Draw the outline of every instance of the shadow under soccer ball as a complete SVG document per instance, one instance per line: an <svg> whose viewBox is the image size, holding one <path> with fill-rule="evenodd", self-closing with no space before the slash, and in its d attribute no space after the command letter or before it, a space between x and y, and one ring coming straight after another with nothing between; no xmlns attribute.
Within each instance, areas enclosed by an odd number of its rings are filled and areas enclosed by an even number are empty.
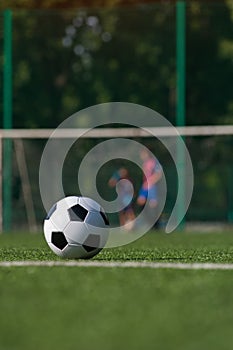
<svg viewBox="0 0 233 350"><path fill-rule="evenodd" d="M109 221L103 209L97 202L92 199L85 197L70 196L62 199L53 205L44 221L44 235L47 242L52 251L57 255L64 258L73 259L86 259L91 258L100 252L107 242L109 234Z"/></svg>

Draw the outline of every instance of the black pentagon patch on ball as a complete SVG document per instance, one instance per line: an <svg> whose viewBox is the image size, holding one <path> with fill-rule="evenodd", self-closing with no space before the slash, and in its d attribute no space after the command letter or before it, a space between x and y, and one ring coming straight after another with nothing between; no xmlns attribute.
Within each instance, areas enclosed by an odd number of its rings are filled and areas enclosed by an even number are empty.
<svg viewBox="0 0 233 350"><path fill-rule="evenodd" d="M49 220L52 215L55 211L57 207L57 203L56 205L55 203L49 211L45 219L45 220Z"/></svg>
<svg viewBox="0 0 233 350"><path fill-rule="evenodd" d="M105 213L101 211L100 210L100 215L101 215L104 221L105 225L108 225L109 227L109 221Z"/></svg>
<svg viewBox="0 0 233 350"><path fill-rule="evenodd" d="M55 246L61 250L65 248L66 247L68 243L63 232L52 232L51 241Z"/></svg>
<svg viewBox="0 0 233 350"><path fill-rule="evenodd" d="M68 209L68 211L70 218L71 221L84 221L89 211L80 205L78 204Z"/></svg>
<svg viewBox="0 0 233 350"><path fill-rule="evenodd" d="M99 248L100 238L99 236L94 234L90 234L84 242L83 244L83 248L88 252L90 252L98 248Z"/></svg>

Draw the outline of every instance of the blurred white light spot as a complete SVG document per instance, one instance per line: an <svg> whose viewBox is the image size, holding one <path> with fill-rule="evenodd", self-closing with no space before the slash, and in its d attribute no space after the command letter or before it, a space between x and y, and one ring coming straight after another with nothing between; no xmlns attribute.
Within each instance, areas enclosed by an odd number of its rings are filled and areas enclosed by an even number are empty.
<svg viewBox="0 0 233 350"><path fill-rule="evenodd" d="M102 40L105 42L109 42L112 38L111 34L108 32L104 32L102 35Z"/></svg>
<svg viewBox="0 0 233 350"><path fill-rule="evenodd" d="M83 54L85 50L83 46L79 44L80 45L76 45L74 48L74 51L76 55L80 56L83 55Z"/></svg>
<svg viewBox="0 0 233 350"><path fill-rule="evenodd" d="M95 16L89 16L86 21L87 25L93 27L97 25L99 21L98 22L98 18Z"/></svg>
<svg viewBox="0 0 233 350"><path fill-rule="evenodd" d="M62 40L62 42L63 46L68 47L70 47L72 44L72 39L69 37L64 37Z"/></svg>

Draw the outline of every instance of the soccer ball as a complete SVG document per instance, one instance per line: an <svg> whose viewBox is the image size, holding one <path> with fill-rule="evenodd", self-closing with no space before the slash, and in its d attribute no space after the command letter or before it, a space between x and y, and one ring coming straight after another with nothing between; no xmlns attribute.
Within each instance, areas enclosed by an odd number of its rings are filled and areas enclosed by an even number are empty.
<svg viewBox="0 0 233 350"><path fill-rule="evenodd" d="M85 259L90 258L99 253L106 244L109 232L109 221L104 211L99 204L90 198L84 197L70 196L62 199L53 205L44 221L44 233L46 241L53 252L57 255L64 258Z"/></svg>

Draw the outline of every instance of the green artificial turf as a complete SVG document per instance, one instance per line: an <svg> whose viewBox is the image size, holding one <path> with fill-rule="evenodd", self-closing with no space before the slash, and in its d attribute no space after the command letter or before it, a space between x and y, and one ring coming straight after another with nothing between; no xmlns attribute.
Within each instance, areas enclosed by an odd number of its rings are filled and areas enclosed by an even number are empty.
<svg viewBox="0 0 233 350"><path fill-rule="evenodd" d="M61 350L83 349L87 350L152 349L170 350L179 349L193 350L198 349L232 349L233 339L232 325L233 321L233 303L232 296L233 276L231 271L189 271L169 270L103 268L30 267L1 268L0 277L0 306L1 310L0 327L0 350L50 349Z"/></svg>
<svg viewBox="0 0 233 350"><path fill-rule="evenodd" d="M229 263L233 262L233 231L226 232L204 233L190 233L177 232L170 234L166 234L162 232L150 232L140 239L131 244L122 247L110 249L105 249L92 260L108 260L126 261L130 260L137 261L179 262L208 262ZM62 260L54 254L47 245L42 234L30 234L12 233L0 235L0 261L23 260Z"/></svg>
<svg viewBox="0 0 233 350"><path fill-rule="evenodd" d="M29 266L27 267L0 267L0 350L29 350L34 349L71 350L76 349L89 350L137 350L141 349L174 350L194 350L198 349L225 350L232 349L233 339L232 325L233 321L233 271L157 269L141 268L133 268L67 267L63 266L49 267ZM157 232L151 232L141 239L132 244L119 248L104 250L94 259L98 260L135 261L145 260L163 262L208 262L229 263L233 262L233 233L183 233L179 232L169 235ZM0 257L1 261L24 260L61 260L52 253L47 246L42 235L16 234L5 234L0 236Z"/></svg>

